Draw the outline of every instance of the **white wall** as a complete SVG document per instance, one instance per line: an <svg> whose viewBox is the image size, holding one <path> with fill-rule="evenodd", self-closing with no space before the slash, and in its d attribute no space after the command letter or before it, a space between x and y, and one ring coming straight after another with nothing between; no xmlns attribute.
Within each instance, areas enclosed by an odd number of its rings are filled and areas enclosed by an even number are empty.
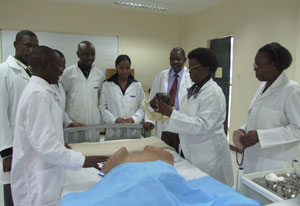
<svg viewBox="0 0 300 206"><path fill-rule="evenodd" d="M106 68L114 68L115 64L114 63L118 55L118 37L114 36L92 35L72 34L52 32L35 32L38 38L39 45L46 45L52 48L57 49L62 52L67 60L66 68L72 65L79 60L76 52L78 43L84 40L88 39L97 48L97 52L95 54L95 58L94 65L102 70L106 74ZM10 55L15 54L15 49L13 44L11 43L15 41L15 38L19 30L0 30L0 37L2 44L2 59L7 59Z"/></svg>

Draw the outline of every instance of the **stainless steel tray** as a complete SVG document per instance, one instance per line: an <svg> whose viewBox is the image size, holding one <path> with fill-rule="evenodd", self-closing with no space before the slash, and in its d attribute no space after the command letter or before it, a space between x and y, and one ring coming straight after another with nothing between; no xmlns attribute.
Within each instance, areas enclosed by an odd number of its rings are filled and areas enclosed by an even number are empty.
<svg viewBox="0 0 300 206"><path fill-rule="evenodd" d="M282 177L287 178L287 176L289 181L287 182L289 183L279 182L278 182L276 190L274 190L270 188L267 187L266 181L265 177L262 177L253 179L253 183L254 182L261 186L267 190L278 196L283 199L288 199L297 197L297 195L294 197L287 197L282 191L282 187L285 187L291 185L298 190L299 194L300 192L300 178L296 178L288 177L288 176L287 174L277 174L278 177Z"/></svg>

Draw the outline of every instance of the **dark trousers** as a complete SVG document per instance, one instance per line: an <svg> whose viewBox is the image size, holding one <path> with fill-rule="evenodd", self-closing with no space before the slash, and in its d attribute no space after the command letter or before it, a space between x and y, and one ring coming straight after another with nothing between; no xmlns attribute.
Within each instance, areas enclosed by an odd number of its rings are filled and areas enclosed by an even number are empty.
<svg viewBox="0 0 300 206"><path fill-rule="evenodd" d="M12 206L14 205L13 202L11 190L11 186L10 184L6 184L3 186L4 194L4 205L7 206Z"/></svg>
<svg viewBox="0 0 300 206"><path fill-rule="evenodd" d="M162 132L162 136L161 137L162 141L163 141L168 145L172 147L176 150L177 153L179 153L179 142L180 144L179 135L177 133L167 132Z"/></svg>

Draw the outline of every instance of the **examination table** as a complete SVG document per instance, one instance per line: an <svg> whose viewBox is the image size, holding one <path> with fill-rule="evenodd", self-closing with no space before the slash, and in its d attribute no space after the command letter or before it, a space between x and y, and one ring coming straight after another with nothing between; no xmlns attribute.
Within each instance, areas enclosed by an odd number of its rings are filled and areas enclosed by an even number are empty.
<svg viewBox="0 0 300 206"><path fill-rule="evenodd" d="M142 151L146 145L156 146L164 149L172 153L174 157L174 167L160 161L140 163L127 163L117 166L109 173L103 177L99 176L99 171L93 168L85 168L75 171L66 169L61 202L61 206L92 205L159 205L205 205L209 206L226 205L263 205L255 200L248 198L231 188L209 176L180 156L176 152L157 137L149 137L138 139L128 139L91 143L83 143L69 144L73 149L80 151L85 155L111 155L122 147L126 147L129 152L135 152ZM150 175L154 175L154 179L145 181L146 171L134 174L133 173L143 166L147 168L153 163ZM151 186L163 185L164 188L155 189L149 186L152 182L158 182L158 183ZM158 177L155 168L158 170L163 168L164 173L163 178L160 173ZM133 181L137 181L137 185L128 187ZM168 194L163 198L157 194ZM173 203L166 203L167 200ZM185 188L180 190L177 188ZM125 192L126 195L121 195ZM121 187L118 186L120 182Z"/></svg>

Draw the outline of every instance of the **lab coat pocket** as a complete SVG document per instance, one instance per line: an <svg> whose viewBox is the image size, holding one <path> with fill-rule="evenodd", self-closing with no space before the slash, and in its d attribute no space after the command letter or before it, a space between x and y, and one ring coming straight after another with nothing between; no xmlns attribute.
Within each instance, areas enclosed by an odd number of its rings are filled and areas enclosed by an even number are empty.
<svg viewBox="0 0 300 206"><path fill-rule="evenodd" d="M283 114L283 112L279 110L271 108L263 107L262 108L260 111L258 120L259 118L260 122L260 129L267 129L276 127L280 127L281 126L280 119Z"/></svg>
<svg viewBox="0 0 300 206"><path fill-rule="evenodd" d="M197 144L193 144L189 146L190 150L192 164L196 165L196 166L204 171L208 171L209 169L214 167L216 164L216 155L215 148L213 142L213 141L208 140L210 141L205 141Z"/></svg>
<svg viewBox="0 0 300 206"><path fill-rule="evenodd" d="M138 101L137 94L132 92L128 94L126 94L126 100L125 100L127 105L131 105L126 107L136 108L138 104ZM130 111L129 113L131 113ZM129 108L128 109L129 111Z"/></svg>
<svg viewBox="0 0 300 206"><path fill-rule="evenodd" d="M100 85L96 84L94 84L93 89L94 87L94 91L96 91L97 95L100 91Z"/></svg>
<svg viewBox="0 0 300 206"><path fill-rule="evenodd" d="M94 80L93 82L92 80L91 86L97 93L101 88L100 82L98 80Z"/></svg>
<svg viewBox="0 0 300 206"><path fill-rule="evenodd" d="M46 170L39 170L37 173L37 187L39 195L39 196L42 199L38 200L41 204L45 204L60 200L63 182L63 177L64 173L62 168L54 167L51 168Z"/></svg>

